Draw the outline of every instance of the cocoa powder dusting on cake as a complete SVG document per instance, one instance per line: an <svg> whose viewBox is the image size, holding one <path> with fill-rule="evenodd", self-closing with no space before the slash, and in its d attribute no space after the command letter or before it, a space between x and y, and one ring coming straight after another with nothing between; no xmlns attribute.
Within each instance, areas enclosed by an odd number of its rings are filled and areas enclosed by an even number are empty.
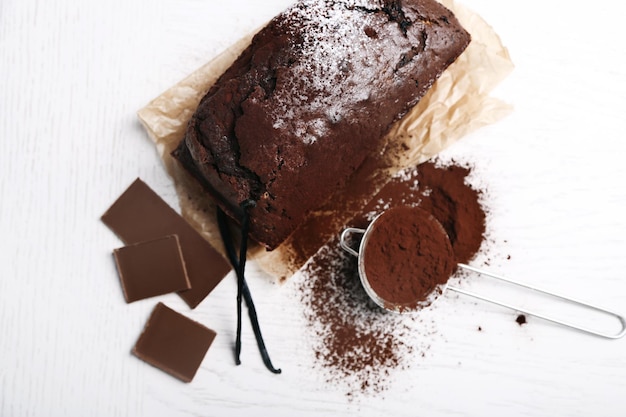
<svg viewBox="0 0 626 417"><path fill-rule="evenodd" d="M359 280L357 268L357 260L339 247L339 238L335 237L321 248L303 268L299 288L315 358L315 365L320 368L327 382L337 386L348 394L380 394L391 386L394 372L408 368L416 362L416 358L424 356L436 331L435 323L420 320L419 315L400 315L383 310L368 297ZM457 262L467 262L477 253L483 241L485 230L485 212L482 204L481 191L473 188L465 182L472 168L454 163L444 166L434 162L428 162L399 173L365 206L362 213L351 221L349 226L364 227L382 211L397 206L418 206L431 213L443 224L451 239Z"/></svg>

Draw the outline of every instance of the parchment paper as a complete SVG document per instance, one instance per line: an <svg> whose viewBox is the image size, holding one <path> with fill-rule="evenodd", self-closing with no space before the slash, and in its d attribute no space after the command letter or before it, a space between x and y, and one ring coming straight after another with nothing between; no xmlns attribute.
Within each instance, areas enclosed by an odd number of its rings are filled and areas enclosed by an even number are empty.
<svg viewBox="0 0 626 417"><path fill-rule="evenodd" d="M479 16L451 0L440 2L453 11L466 30L472 35L472 41L464 53L444 72L431 89L407 115L394 126L381 147L348 182L333 201L320 209L281 246L270 252L252 244L250 254L269 275L279 280L288 279L330 237L318 231L314 237L310 232L322 224L324 230L339 231L344 223L351 218L389 177L399 170L425 161L477 128L496 122L511 111L511 106L489 95L493 88L507 76L513 68L508 52L493 29ZM248 45L252 38L250 34L156 98L138 112L139 119L156 146L163 162L174 181L183 216L218 250L224 252L215 218L215 205L194 179L183 170L170 154L184 136L185 128L200 100L210 87ZM375 185L365 193L356 185L366 180Z"/></svg>

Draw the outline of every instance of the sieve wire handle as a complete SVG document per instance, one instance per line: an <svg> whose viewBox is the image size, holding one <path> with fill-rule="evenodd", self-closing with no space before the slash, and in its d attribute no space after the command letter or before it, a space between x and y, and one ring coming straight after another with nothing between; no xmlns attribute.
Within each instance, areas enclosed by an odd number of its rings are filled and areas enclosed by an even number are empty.
<svg viewBox="0 0 626 417"><path fill-rule="evenodd" d="M448 285L446 289L462 294L516 311L593 335L610 339L618 339L622 337L626 334L626 319L617 313L608 310L585 302L561 295L499 275L461 263L457 265L463 269L467 270L540 293L578 305L588 309L594 310L616 318L620 322L621 330L616 333L606 333L595 330L556 318L539 313L510 304L466 290ZM355 257L359 257L359 252L352 248L348 242L348 237L352 234L364 234L367 230L358 228L345 228L341 234L340 239L340 246L347 252Z"/></svg>
<svg viewBox="0 0 626 417"><path fill-rule="evenodd" d="M458 266L463 269L467 270L534 291L542 293L568 302L574 304L612 316L618 319L622 329L616 333L607 333L598 331L569 322L512 305L472 292L455 287L447 286L447 290L450 290L504 307L551 322L584 332L590 334L610 339L618 339L622 337L626 334L626 319L622 316L616 313L600 307L568 297L563 296L531 285L526 284L486 271L459 262Z"/></svg>
<svg viewBox="0 0 626 417"><path fill-rule="evenodd" d="M347 241L349 235L354 233L359 234L364 234L366 230L358 228L347 228L342 231L340 238L340 244L343 249L347 252L356 257L360 254L350 246Z"/></svg>

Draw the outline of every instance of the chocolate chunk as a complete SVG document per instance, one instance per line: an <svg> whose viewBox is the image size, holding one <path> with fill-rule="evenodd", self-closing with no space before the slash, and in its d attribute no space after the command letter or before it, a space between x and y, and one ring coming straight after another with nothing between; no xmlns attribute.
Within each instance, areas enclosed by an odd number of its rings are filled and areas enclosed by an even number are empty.
<svg viewBox="0 0 626 417"><path fill-rule="evenodd" d="M196 307L217 285L231 269L228 263L209 243L163 200L141 180L137 179L130 186L106 212L102 217L102 221L118 235L127 245L160 238L174 234L178 237L191 289L182 291L178 293L191 308Z"/></svg>
<svg viewBox="0 0 626 417"><path fill-rule="evenodd" d="M171 235L158 239L137 243L114 250L114 255L125 298L128 303L146 298L189 289L191 287L186 271L177 235Z"/></svg>
<svg viewBox="0 0 626 417"><path fill-rule="evenodd" d="M216 335L214 331L169 308L162 303L158 303L154 309L143 331L131 352L144 361L186 382L191 382Z"/></svg>

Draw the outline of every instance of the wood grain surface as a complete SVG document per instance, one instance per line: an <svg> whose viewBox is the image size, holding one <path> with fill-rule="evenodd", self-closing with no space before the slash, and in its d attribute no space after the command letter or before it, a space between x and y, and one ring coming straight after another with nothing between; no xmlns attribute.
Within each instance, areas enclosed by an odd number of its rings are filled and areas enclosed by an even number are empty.
<svg viewBox="0 0 626 417"><path fill-rule="evenodd" d="M126 305L111 254L121 243L98 218L135 178L141 177L173 206L178 207L173 185L135 114L143 105L288 5L290 0L202 0L114 0L107 2L68 0L1 0L0 5L0 324L0 417L45 416L303 416L312 415L407 416L620 416L626 414L626 341L598 339L532 318L522 327L515 322L516 313L449 293L422 316L433 332L415 335L427 347L425 357L416 356L408 370L394 372L390 388L382 394L349 399L315 369L295 279L284 285L272 284L251 263L249 277L271 358L284 373L274 376L264 369L248 326L244 326L243 365L234 366L232 350L235 330L235 279L230 276L193 312L174 294L157 299L215 330L219 333L192 384L184 384L129 354L157 298ZM626 275L622 266L626 249L626 164L626 117L626 25L616 3L604 0L584 5L551 1L501 2L493 0L462 0L497 30L517 67L494 94L513 105L515 112L500 122L476 132L444 152L444 157L473 163L473 181L485 188L490 238L475 263L499 273L591 301L626 314ZM472 290L501 291L481 278L470 278L463 285ZM528 306L537 300L525 291L502 295ZM586 321L586 313L555 308L549 310Z"/></svg>

